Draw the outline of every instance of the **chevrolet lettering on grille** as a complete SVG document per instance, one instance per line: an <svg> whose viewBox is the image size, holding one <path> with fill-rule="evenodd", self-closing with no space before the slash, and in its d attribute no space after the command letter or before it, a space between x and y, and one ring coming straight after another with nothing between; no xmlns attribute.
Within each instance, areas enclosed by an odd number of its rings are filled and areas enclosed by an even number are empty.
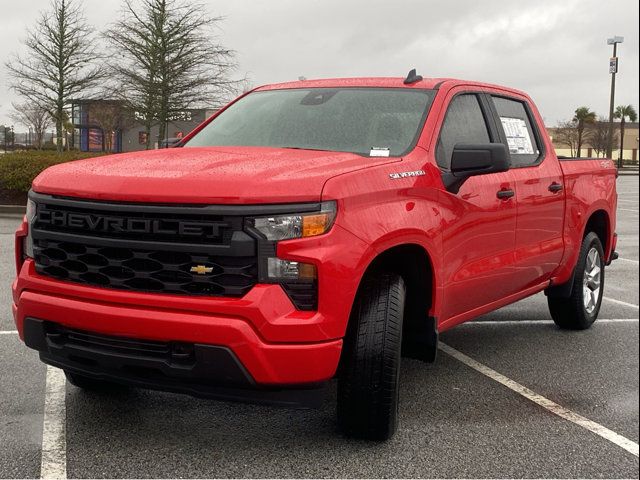
<svg viewBox="0 0 640 480"><path fill-rule="evenodd" d="M224 222L208 222L139 218L131 218L116 216L107 216L51 210L42 208L38 210L37 221L42 225L48 225L60 228L67 228L107 233L142 234L174 235L207 238L216 238L221 236L220 229L229 226Z"/></svg>

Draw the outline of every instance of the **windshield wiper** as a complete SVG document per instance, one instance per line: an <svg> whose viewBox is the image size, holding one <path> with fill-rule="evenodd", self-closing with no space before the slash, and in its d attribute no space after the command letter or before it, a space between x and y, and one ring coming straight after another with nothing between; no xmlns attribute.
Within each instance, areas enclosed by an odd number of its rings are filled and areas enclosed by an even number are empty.
<svg viewBox="0 0 640 480"><path fill-rule="evenodd" d="M282 147L277 147L280 148L286 149L303 150L317 151L330 152L336 152L333 150L331 150L316 148L299 147L295 146L280 146Z"/></svg>

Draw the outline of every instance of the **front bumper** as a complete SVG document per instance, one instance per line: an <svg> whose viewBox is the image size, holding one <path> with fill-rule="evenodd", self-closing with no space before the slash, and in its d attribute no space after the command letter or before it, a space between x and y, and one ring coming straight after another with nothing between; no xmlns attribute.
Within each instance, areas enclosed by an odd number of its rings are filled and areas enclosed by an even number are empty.
<svg viewBox="0 0 640 480"><path fill-rule="evenodd" d="M298 385L294 388L282 386L258 386L229 347L179 342L143 341L121 337L101 335L63 327L58 324L28 317L24 322L24 339L27 346L39 351L41 360L45 363L86 377L145 388L189 394L195 396L237 401L247 401L288 406L316 407L320 405L324 396L324 383Z"/></svg>
<svg viewBox="0 0 640 480"><path fill-rule="evenodd" d="M229 347L256 383L282 385L320 382L334 377L343 344L341 338L322 337L322 328L325 318L320 312L297 312L282 289L277 285L257 285L241 299L213 298L206 299L111 290L72 284L42 276L37 273L32 260L26 260L13 286L14 300L13 310L16 328L24 341L24 322L27 317L55 323L70 328L107 335L148 340L186 342ZM292 339L297 334L298 341Z"/></svg>
<svg viewBox="0 0 640 480"><path fill-rule="evenodd" d="M212 297L158 294L103 288L63 281L38 274L32 259L22 260L21 241L27 231L24 223L16 237L16 260L18 275L12 286L14 319L21 338L25 340L25 319L31 318L57 324L67 328L111 336L163 342L180 342L229 348L256 386L308 385L326 381L334 376L338 365L352 300L355 296L360 276L367 264L361 261L367 245L336 224L328 235L281 243L278 247L278 257L319 265L319 311L301 311L296 309L282 288L275 284L257 284L242 298ZM353 274L344 275L345 270Z"/></svg>

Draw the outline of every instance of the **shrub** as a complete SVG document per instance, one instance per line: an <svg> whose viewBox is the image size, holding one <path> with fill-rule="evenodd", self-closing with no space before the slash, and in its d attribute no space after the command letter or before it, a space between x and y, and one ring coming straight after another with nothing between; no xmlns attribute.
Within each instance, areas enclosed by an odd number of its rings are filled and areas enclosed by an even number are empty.
<svg viewBox="0 0 640 480"><path fill-rule="evenodd" d="M54 151L24 151L2 154L0 154L0 188L25 192L29 190L33 179L42 171L50 166L60 163L103 155L103 153L94 153L74 151L63 152L62 154L58 154Z"/></svg>

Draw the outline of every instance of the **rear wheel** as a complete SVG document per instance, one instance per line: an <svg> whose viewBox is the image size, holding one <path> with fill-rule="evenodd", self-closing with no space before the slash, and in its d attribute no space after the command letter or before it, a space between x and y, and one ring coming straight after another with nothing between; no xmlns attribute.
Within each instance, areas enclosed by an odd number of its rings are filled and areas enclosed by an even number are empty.
<svg viewBox="0 0 640 480"><path fill-rule="evenodd" d="M377 440L385 440L393 436L397 427L399 396L399 382L402 336L402 327L406 294L404 280L396 274L381 273L364 280L358 296L345 340L341 368L338 385L338 401L337 410L340 427L348 435L361 438Z"/></svg>
<svg viewBox="0 0 640 480"><path fill-rule="evenodd" d="M548 297L549 307L553 320L560 328L576 330L581 330L589 328L597 318L601 306L605 277L604 254L602 245L599 238L595 233L591 232L584 237L575 272L570 296L565 298L561 297Z"/></svg>

